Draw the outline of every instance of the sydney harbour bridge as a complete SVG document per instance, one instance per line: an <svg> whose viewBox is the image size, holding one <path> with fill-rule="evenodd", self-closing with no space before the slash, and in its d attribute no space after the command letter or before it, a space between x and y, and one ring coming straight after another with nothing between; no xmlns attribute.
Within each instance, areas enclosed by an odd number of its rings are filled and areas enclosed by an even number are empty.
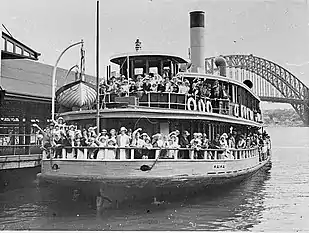
<svg viewBox="0 0 309 233"><path fill-rule="evenodd" d="M252 55L223 55L227 63L227 76L242 82L245 80L250 80L253 84L252 90L259 96L262 101L278 103L290 103L307 127L309 124L309 88L294 75L286 69L271 61ZM205 58L206 73L213 74L217 72L214 61L215 57Z"/></svg>

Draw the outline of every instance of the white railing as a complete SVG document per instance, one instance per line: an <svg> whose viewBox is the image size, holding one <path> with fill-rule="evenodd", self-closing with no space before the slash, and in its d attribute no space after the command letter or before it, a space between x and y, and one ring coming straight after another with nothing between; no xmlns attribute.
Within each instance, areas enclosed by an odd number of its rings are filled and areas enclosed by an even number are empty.
<svg viewBox="0 0 309 233"><path fill-rule="evenodd" d="M261 154L261 149L257 147L246 149L231 149L227 150L221 149L203 149L181 148L153 148L149 149L145 148L129 147L60 147L43 151L43 159L49 159L78 160L102 160L106 161L115 160L138 160L142 159L163 160L169 159L178 160L237 160L246 159L258 156Z"/></svg>

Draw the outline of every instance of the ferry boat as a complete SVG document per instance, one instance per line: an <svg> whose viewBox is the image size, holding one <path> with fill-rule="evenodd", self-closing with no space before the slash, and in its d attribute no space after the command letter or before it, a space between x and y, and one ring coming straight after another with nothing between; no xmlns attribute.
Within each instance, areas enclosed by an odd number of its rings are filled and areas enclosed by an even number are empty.
<svg viewBox="0 0 309 233"><path fill-rule="evenodd" d="M218 74L205 74L204 39L204 12L200 11L190 12L190 27L191 59L189 60L176 55L161 53L146 52L139 49L132 53L116 55L110 59L111 63L119 66L119 73L132 80L136 80L138 71L144 74L149 74L151 69L156 69L159 75L164 76L165 69L169 71L169 75L183 81L187 80L192 84L197 78L212 86L217 83L226 87L229 98L220 99L202 96L165 92L152 92L128 93L123 96L106 92L100 95L99 113L94 109L69 111L59 114L63 119L71 124L76 123L80 128L85 128L89 125L94 125L99 115L99 129L119 129L124 126L134 130L141 128L149 135L161 134L168 135L173 131L178 130L182 132L187 131L192 135L196 132L206 133L210 141L218 134L229 133L232 129L244 133L261 130L263 126L259 97L252 90L252 83L248 80L243 83L230 78L226 77L226 62L221 56L216 59L215 64L218 69ZM228 150L220 149L164 148L165 152L174 151L173 157L162 157L162 148L143 149L135 147L95 147L106 154L110 151L115 151L115 158L90 158L86 156L93 147L62 147L62 158L48 158L43 155L41 172L38 176L42 180L58 184L77 183L85 186L94 183L101 187L105 185L114 186L124 186L129 188L153 186L158 187L177 187L222 185L241 180L251 175L267 165L270 160L271 149L268 144L266 150L262 149L258 146L246 149L228 149L230 157L221 156ZM82 151L84 156L75 158L72 154L72 149ZM118 156L125 150L126 156Z"/></svg>

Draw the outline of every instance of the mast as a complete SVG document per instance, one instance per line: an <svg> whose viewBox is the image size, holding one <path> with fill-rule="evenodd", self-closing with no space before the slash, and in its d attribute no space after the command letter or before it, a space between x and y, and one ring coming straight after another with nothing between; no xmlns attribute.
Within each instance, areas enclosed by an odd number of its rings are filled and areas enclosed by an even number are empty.
<svg viewBox="0 0 309 233"><path fill-rule="evenodd" d="M130 69L129 65L130 67L129 62L129 56L127 56L127 79L129 84L129 73L130 75L129 71L130 73ZM127 93L127 96L129 96L129 90Z"/></svg>
<svg viewBox="0 0 309 233"><path fill-rule="evenodd" d="M99 1L97 1L97 22L96 35L97 33L96 42L96 83L97 91L96 108L96 121L97 131L97 135L99 135L100 129L100 120L99 103Z"/></svg>

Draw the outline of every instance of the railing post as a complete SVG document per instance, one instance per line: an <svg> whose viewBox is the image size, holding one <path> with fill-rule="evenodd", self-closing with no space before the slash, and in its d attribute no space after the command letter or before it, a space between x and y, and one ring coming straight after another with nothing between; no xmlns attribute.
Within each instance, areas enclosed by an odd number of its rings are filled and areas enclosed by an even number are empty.
<svg viewBox="0 0 309 233"><path fill-rule="evenodd" d="M84 160L85 158L88 159L88 153L87 155L88 151L87 148L84 148Z"/></svg>
<svg viewBox="0 0 309 233"><path fill-rule="evenodd" d="M151 103L150 98L150 93L149 91L147 95L148 99L148 107L150 107L150 101Z"/></svg>
<svg viewBox="0 0 309 233"><path fill-rule="evenodd" d="M215 160L218 160L218 155L217 150L213 151L215 152L215 157L214 155Z"/></svg>
<svg viewBox="0 0 309 233"><path fill-rule="evenodd" d="M169 91L168 93L168 107L170 110L170 97L171 93Z"/></svg>
<svg viewBox="0 0 309 233"><path fill-rule="evenodd" d="M155 158L156 160L159 156L159 154L160 150L156 149L155 154Z"/></svg>
<svg viewBox="0 0 309 233"><path fill-rule="evenodd" d="M175 152L174 156L174 159L177 160L178 158L178 149L173 151Z"/></svg>
<svg viewBox="0 0 309 233"><path fill-rule="evenodd" d="M65 159L66 157L66 149L64 147L62 150L62 159Z"/></svg>

